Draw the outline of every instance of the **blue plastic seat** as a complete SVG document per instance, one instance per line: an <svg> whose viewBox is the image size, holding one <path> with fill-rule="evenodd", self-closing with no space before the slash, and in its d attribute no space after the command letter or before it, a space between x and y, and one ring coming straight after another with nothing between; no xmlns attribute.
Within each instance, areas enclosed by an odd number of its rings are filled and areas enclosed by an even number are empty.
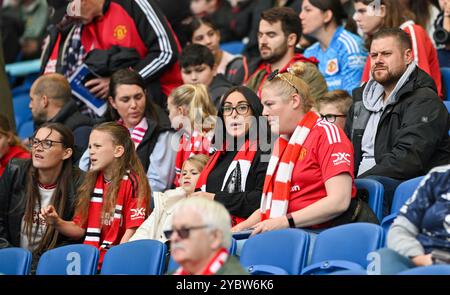
<svg viewBox="0 0 450 295"><path fill-rule="evenodd" d="M376 224L366 223L352 223L328 229L323 231L317 235L312 254L310 265L304 268L302 274L327 274L341 270L349 270L364 271L368 263L367 258L368 254L382 247L384 240L384 236L382 228Z"/></svg>
<svg viewBox="0 0 450 295"><path fill-rule="evenodd" d="M22 248L6 248L4 249L0 249L0 274L11 275L25 275L29 274L31 266L32 256L31 252Z"/></svg>
<svg viewBox="0 0 450 295"><path fill-rule="evenodd" d="M27 138L33 135L35 129L33 121L25 121L27 122L23 122L19 129L18 134L18 135L22 140Z"/></svg>
<svg viewBox="0 0 450 295"><path fill-rule="evenodd" d="M164 243L154 240L139 240L125 243L113 247L106 252L101 271L101 275L115 275L119 274L134 275L161 275L163 272L164 265L167 248Z"/></svg>
<svg viewBox="0 0 450 295"><path fill-rule="evenodd" d="M391 214L387 216L383 219L381 224L386 234L389 228L396 217L400 209L413 194L416 189L419 185L423 178L423 175L403 182L397 187L395 191L391 208Z"/></svg>
<svg viewBox="0 0 450 295"><path fill-rule="evenodd" d="M367 272L364 270L342 270L338 271L335 272L329 274L331 275L367 275Z"/></svg>
<svg viewBox="0 0 450 295"><path fill-rule="evenodd" d="M298 229L283 229L281 230L269 231L250 237L243 246L240 257L240 263L250 274L284 274L295 275L300 274L307 261L310 239L309 234L302 230Z"/></svg>
<svg viewBox="0 0 450 295"><path fill-rule="evenodd" d="M220 44L220 48L223 50L235 55L240 54L244 51L245 45L243 42L239 41L231 41L233 42L228 42Z"/></svg>
<svg viewBox="0 0 450 295"><path fill-rule="evenodd" d="M449 101L450 101L450 68L442 67L441 69L441 73L443 85L446 92L446 100Z"/></svg>
<svg viewBox="0 0 450 295"><path fill-rule="evenodd" d="M379 182L373 179L355 179L355 184L358 190L367 190L369 195L368 203L380 222L383 217L383 209L384 189L383 185Z"/></svg>
<svg viewBox="0 0 450 295"><path fill-rule="evenodd" d="M46 251L40 258L36 272L37 275L92 275L96 274L99 256L99 252L97 248L89 245L79 244L73 244L60 247Z"/></svg>
<svg viewBox="0 0 450 295"><path fill-rule="evenodd" d="M22 95L15 96L13 99L13 105L16 123L17 128L19 129L23 122L29 121L32 120L32 114L30 109L29 108L30 99L28 94L20 94Z"/></svg>
<svg viewBox="0 0 450 295"><path fill-rule="evenodd" d="M441 265L434 265L423 267L418 267L414 268L398 273L398 275L450 275L450 265L447 264L443 265L445 264Z"/></svg>

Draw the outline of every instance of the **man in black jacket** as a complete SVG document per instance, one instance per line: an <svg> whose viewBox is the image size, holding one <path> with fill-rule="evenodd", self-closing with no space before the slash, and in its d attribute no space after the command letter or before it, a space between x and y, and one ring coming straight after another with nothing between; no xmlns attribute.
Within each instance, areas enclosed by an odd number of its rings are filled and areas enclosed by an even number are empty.
<svg viewBox="0 0 450 295"><path fill-rule="evenodd" d="M353 143L355 150L355 176L373 178L381 182L385 188L385 199L384 213L388 214L395 189L402 181L426 174L431 168L450 162L450 143L448 132L450 125L448 112L438 97L435 84L432 78L418 67L413 60L412 46L409 35L399 28L382 29L374 35L370 50L371 62L371 79L365 85L353 91L354 103L350 110L346 126L346 130Z"/></svg>
<svg viewBox="0 0 450 295"><path fill-rule="evenodd" d="M65 77L60 74L54 73L41 76L33 84L30 91L30 107L35 125L38 126L46 122L61 123L70 129L74 135L76 148L81 152L85 150L88 146L89 135L91 131L93 123L91 119L83 115L79 112L76 104L72 97L70 85Z"/></svg>

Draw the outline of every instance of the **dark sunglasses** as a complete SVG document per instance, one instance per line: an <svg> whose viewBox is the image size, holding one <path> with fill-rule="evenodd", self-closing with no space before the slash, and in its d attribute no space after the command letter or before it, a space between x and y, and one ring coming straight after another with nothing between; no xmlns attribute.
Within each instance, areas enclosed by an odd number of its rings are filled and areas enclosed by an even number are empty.
<svg viewBox="0 0 450 295"><path fill-rule="evenodd" d="M185 239L189 238L190 232L191 230L195 230L207 228L210 226L208 225L200 225L202 226L184 227L177 229L176 228L169 230L165 230L164 233L165 237L169 240L173 233L174 232L176 232L178 236L182 239Z"/></svg>

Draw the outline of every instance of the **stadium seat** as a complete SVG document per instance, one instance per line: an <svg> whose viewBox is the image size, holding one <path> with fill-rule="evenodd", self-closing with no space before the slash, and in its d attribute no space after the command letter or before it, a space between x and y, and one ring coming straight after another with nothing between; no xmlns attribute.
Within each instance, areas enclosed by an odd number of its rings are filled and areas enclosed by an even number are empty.
<svg viewBox="0 0 450 295"><path fill-rule="evenodd" d="M383 185L379 182L373 179L355 179L355 184L358 190L367 190L369 195L368 202L370 207L376 215L379 221L381 222L383 215L383 209L384 189Z"/></svg>
<svg viewBox="0 0 450 295"><path fill-rule="evenodd" d="M20 94L22 95L15 96L13 99L13 106L15 115L16 125L18 129L19 129L22 124L22 123L32 120L32 114L30 109L29 108L30 99L28 94Z"/></svg>
<svg viewBox="0 0 450 295"><path fill-rule="evenodd" d="M73 244L60 247L46 251L40 258L38 264L36 272L37 275L92 275L96 274L99 256L99 252L97 248L89 245L79 244Z"/></svg>
<svg viewBox="0 0 450 295"><path fill-rule="evenodd" d="M34 122L30 120L30 121L23 122L19 129L18 130L18 136L23 140L33 135L34 131Z"/></svg>
<svg viewBox="0 0 450 295"><path fill-rule="evenodd" d="M449 101L445 101L443 102L447 109L450 114L450 99Z"/></svg>
<svg viewBox="0 0 450 295"><path fill-rule="evenodd" d="M418 267L414 268L398 273L398 275L450 275L450 265L446 264L441 264L443 265L434 265L423 267Z"/></svg>
<svg viewBox="0 0 450 295"><path fill-rule="evenodd" d="M420 176L403 182L397 187L395 191L391 208L391 214L385 217L382 221L381 226L383 227L385 234L386 234L393 221L397 216L400 209L412 195L420 183L424 176Z"/></svg>
<svg viewBox="0 0 450 295"><path fill-rule="evenodd" d="M338 271L335 272L329 274L331 275L367 275L367 272L364 270L342 270Z"/></svg>
<svg viewBox="0 0 450 295"><path fill-rule="evenodd" d="M384 237L382 228L376 224L364 223L352 223L328 229L323 231L317 235L312 254L310 265L304 268L302 274L327 274L341 270L349 270L364 271L367 266L368 262L367 258L368 254L380 248L384 242Z"/></svg>
<svg viewBox="0 0 450 295"><path fill-rule="evenodd" d="M300 274L307 261L310 239L309 234L302 230L298 229L283 229L281 230L269 231L250 237L243 246L240 257L240 263L250 274L284 274L295 275Z"/></svg>
<svg viewBox="0 0 450 295"><path fill-rule="evenodd" d="M101 275L115 275L119 274L132 275L159 275L163 274L164 265L167 249L166 245L164 243L154 240L139 240L125 243L113 247L106 252L101 271Z"/></svg>
<svg viewBox="0 0 450 295"><path fill-rule="evenodd" d="M244 50L245 46L245 44L240 41L231 41L233 42L228 42L220 44L220 48L223 50L235 55L241 54Z"/></svg>
<svg viewBox="0 0 450 295"><path fill-rule="evenodd" d="M446 93L446 99L444 100L450 101L450 68L442 67L441 69L441 73L443 85Z"/></svg>
<svg viewBox="0 0 450 295"><path fill-rule="evenodd" d="M171 273L178 269L179 265L179 264L174 261L172 257L173 256L170 256L167 268L166 273ZM236 255L237 245L237 244L236 240L232 238L232 242L230 247L229 250L229 254L232 255Z"/></svg>
<svg viewBox="0 0 450 295"><path fill-rule="evenodd" d="M31 265L32 257L31 252L22 248L6 248L4 249L0 249L0 274L9 275L25 275L29 274Z"/></svg>

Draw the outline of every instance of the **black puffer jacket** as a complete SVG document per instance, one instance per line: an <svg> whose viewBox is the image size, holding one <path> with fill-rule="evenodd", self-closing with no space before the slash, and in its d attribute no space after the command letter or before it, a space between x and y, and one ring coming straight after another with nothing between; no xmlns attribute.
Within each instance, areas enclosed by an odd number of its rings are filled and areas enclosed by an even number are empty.
<svg viewBox="0 0 450 295"><path fill-rule="evenodd" d="M26 180L27 172L30 168L31 164L31 160L27 159L12 159L9 163L0 180L0 248L11 247L20 247L20 237L22 220L25 212L26 200L25 196L26 192ZM72 220L76 203L76 189L81 185L83 178L83 173L77 168L73 168L72 181L70 187L70 193L67 197L66 204L65 213L61 218L65 220ZM64 236L59 235L58 245L62 245L68 241Z"/></svg>
<svg viewBox="0 0 450 295"><path fill-rule="evenodd" d="M381 116L376 133L375 142L375 166L361 175L360 177L371 175L385 176L401 180L410 179L427 173L431 168L441 165L450 163L450 141L448 133L450 126L450 118L447 110L437 95L435 83L431 77L417 67L412 73L409 79L397 94L398 99L395 103L387 106ZM362 158L361 141L371 113L363 106L362 97L363 91L367 84L353 91L354 103L349 112L346 124L346 132L354 145L355 153L355 176Z"/></svg>

